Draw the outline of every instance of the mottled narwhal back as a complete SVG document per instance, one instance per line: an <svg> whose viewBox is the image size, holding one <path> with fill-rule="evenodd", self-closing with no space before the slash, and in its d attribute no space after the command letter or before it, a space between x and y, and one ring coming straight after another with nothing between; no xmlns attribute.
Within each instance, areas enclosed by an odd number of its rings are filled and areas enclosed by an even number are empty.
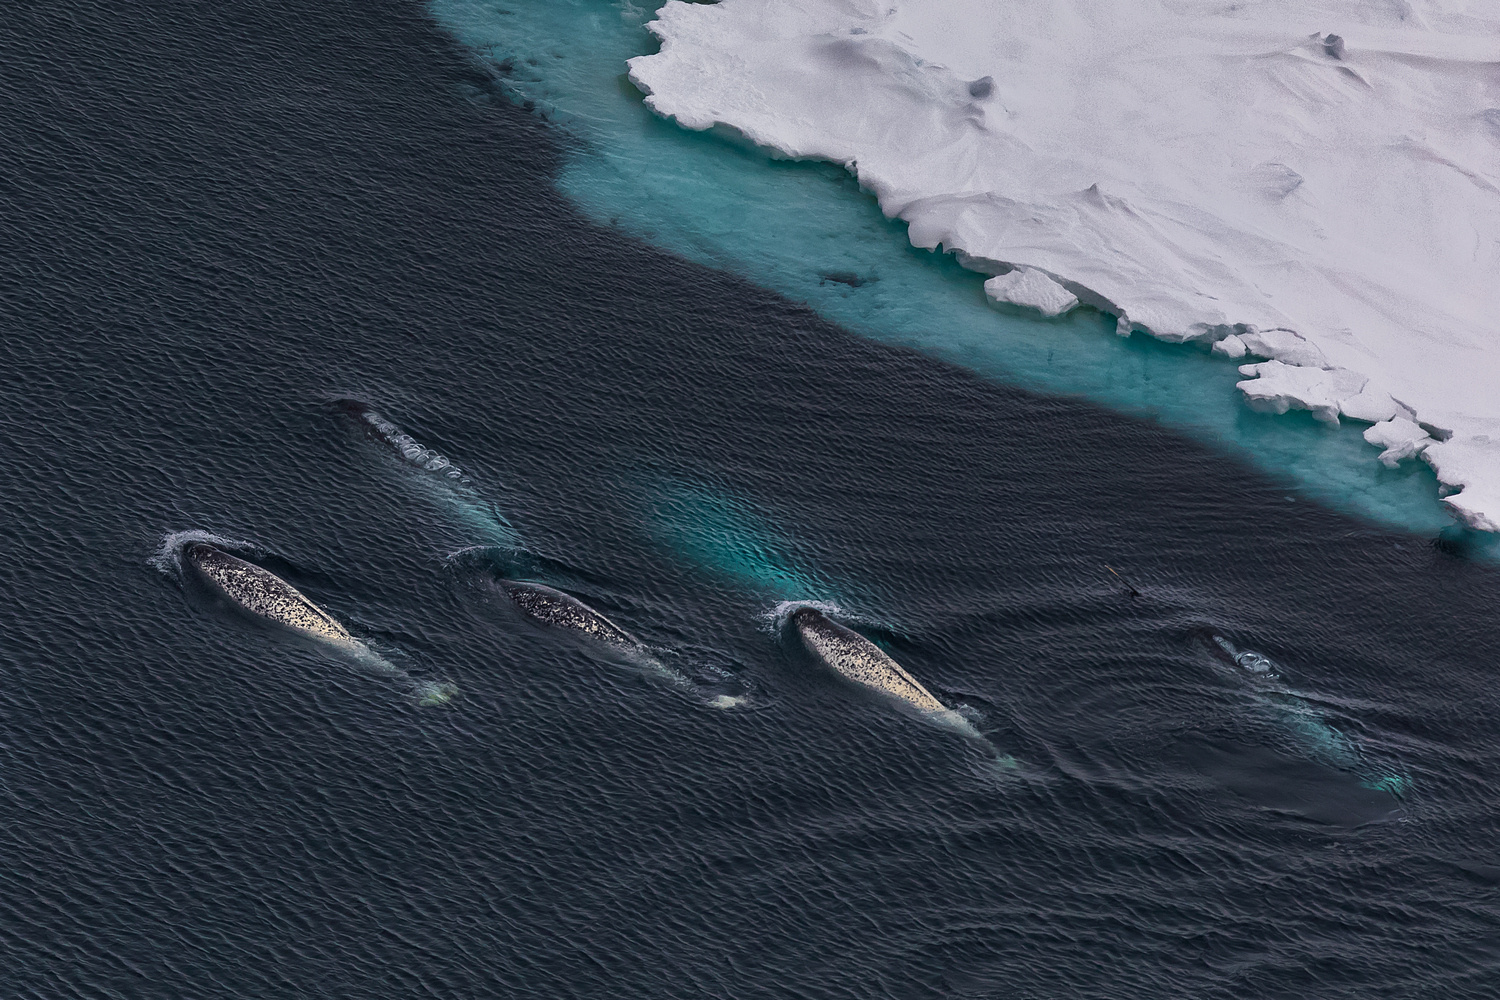
<svg viewBox="0 0 1500 1000"><path fill-rule="evenodd" d="M850 680L926 712L947 712L947 708L901 666L866 637L831 620L815 607L802 606L792 614L791 621L806 645L824 664Z"/></svg>
<svg viewBox="0 0 1500 1000"><path fill-rule="evenodd" d="M205 541L191 541L180 549L181 567L192 569L200 579L225 599L249 614L341 650L357 662L386 676L411 684L411 694L419 705L437 705L449 702L458 690L452 683L435 680L416 680L361 641L289 583L262 567L230 554Z"/></svg>
<svg viewBox="0 0 1500 1000"><path fill-rule="evenodd" d="M257 616L319 640L350 650L362 650L363 646L344 627L283 579L261 567L202 542L193 542L184 549L183 558L223 595L238 606Z"/></svg>
<svg viewBox="0 0 1500 1000"><path fill-rule="evenodd" d="M568 594L542 584L521 581L501 580L496 584L521 611L536 620L548 625L572 630L609 644L634 649L642 647L640 642L600 613Z"/></svg>

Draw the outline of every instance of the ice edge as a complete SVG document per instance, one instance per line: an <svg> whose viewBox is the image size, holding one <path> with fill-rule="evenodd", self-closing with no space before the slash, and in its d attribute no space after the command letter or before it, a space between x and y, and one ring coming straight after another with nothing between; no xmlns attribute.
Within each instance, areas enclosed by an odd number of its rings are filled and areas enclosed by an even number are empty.
<svg viewBox="0 0 1500 1000"><path fill-rule="evenodd" d="M1304 228L1323 226L1346 205L1288 220L1251 209L1225 221L1206 207L1220 192L1211 183L1194 192L1190 170L1170 189L1124 176L1081 187L1037 184L1037 164L1063 175L1102 168L1047 151L1046 128L1012 128L1028 99L1015 80L1028 61L999 59L989 74L985 30L943 31L945 25L982 26L999 19L977 0L914 4L772 0L725 0L708 6L672 0L646 28L662 42L659 53L629 60L629 76L652 111L689 129L725 131L781 157L841 162L874 194L886 216L906 220L912 245L955 253L966 267L989 275L984 291L994 303L1056 317L1083 303L1116 316L1122 336L1138 330L1169 342L1207 341L1219 357L1267 359L1241 366L1237 386L1252 409L1274 413L1303 409L1322 421L1357 420L1387 468L1420 456L1449 491L1442 499L1461 522L1477 530L1500 532L1500 423L1497 344L1479 316L1500 314L1500 281L1474 281L1476 267L1460 268L1472 294L1457 305L1381 285L1395 267L1419 279L1434 262L1416 258L1447 232L1425 233L1379 258L1329 262L1307 251ZM1251 88L1300 82L1326 105L1330 87L1411 88L1401 75L1459 72L1440 99L1470 98L1473 120L1500 138L1500 113L1466 90L1466 71L1500 63L1500 21L1463 20L1469 35L1366 24L1362 44L1334 35L1288 33L1283 27L1308 19L1306 6L1271 12L1272 27L1240 19L1226 29L1161 8L1123 13L1165 37L1192 38L1214 58L1250 63ZM1464 215L1475 229L1477 274L1500 262L1500 185L1433 146L1453 137L1397 135L1402 156L1442 168L1422 198L1451 196L1454 175L1466 186L1450 214ZM1307 136L1293 128L1287 135L1255 136L1254 167L1226 174L1261 201L1281 202L1305 183L1282 146ZM1068 42L1098 56L1097 33L1120 27L1109 16L1121 3L1076 8ZM1324 177L1349 154L1320 149L1307 173ZM1285 60L1316 64L1310 85ZM1348 312L1368 328L1362 338L1343 325ZM1425 22L1440 20L1441 4L1427 3ZM1053 45L1046 52L1066 68L1069 60ZM1286 255L1267 269L1256 257ZM1318 3L1314 16L1341 14ZM1423 368L1424 347L1439 362ZM1276 267L1294 274L1278 286ZM1356 250L1339 244L1324 257Z"/></svg>

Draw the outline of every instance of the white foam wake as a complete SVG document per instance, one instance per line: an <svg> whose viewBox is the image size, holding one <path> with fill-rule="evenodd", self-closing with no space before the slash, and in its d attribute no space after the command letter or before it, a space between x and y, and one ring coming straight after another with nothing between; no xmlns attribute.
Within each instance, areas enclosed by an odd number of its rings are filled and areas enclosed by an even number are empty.
<svg viewBox="0 0 1500 1000"><path fill-rule="evenodd" d="M885 214L906 220L914 245L958 251L967 265L1000 278L985 287L996 300L1056 315L1080 301L1118 315L1120 331L1144 330L1164 339L1214 341L1219 355L1270 359L1244 368L1240 387L1256 408L1366 421L1387 465L1420 454L1455 493L1445 500L1472 527L1500 531L1500 186L1500 6L1439 0L1362 4L1339 0L1277 0L1241 5L1157 0L728 0L709 6L673 1L649 27L662 41L661 53L630 60L630 74L654 110L696 130L722 126L783 155L842 162L878 197Z"/></svg>

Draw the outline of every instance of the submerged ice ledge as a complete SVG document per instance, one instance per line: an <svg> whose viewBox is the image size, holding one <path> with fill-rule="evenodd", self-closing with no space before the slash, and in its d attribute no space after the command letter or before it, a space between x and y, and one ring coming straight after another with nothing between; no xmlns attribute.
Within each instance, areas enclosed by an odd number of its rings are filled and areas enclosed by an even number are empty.
<svg viewBox="0 0 1500 1000"><path fill-rule="evenodd" d="M876 196L886 214L906 220L913 245L956 252L965 265L992 276L984 287L994 301L1059 316L1080 302L1117 315L1121 334L1141 329L1167 341L1212 341L1216 354L1243 360L1241 389L1252 406L1273 412L1305 408L1322 420L1359 419L1387 466L1419 455L1433 467L1457 516L1472 527L1500 532L1500 75L1500 11L1454 0L1414 0L1383 5L1284 0L1248 5L1110 0L1062 0L1042 5L1003 0L725 0L710 6L673 0L650 26L662 51L630 60L630 76L653 110L693 129L725 128L784 156L841 162Z"/></svg>

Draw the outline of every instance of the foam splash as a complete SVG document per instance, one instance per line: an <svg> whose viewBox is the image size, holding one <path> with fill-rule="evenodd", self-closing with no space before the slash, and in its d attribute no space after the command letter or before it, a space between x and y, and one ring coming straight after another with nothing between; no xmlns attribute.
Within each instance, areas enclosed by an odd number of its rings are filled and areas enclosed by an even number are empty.
<svg viewBox="0 0 1500 1000"><path fill-rule="evenodd" d="M176 582L182 582L185 578L182 554L186 547L195 543L208 544L230 553L254 560L263 559L269 554L267 550L253 542L230 538L200 529L189 529L164 535L156 553L148 559L148 563L159 572Z"/></svg>
<svg viewBox="0 0 1500 1000"><path fill-rule="evenodd" d="M457 686L449 682L425 681L414 684L411 690L411 695L416 704L423 707L434 707L449 704L458 693Z"/></svg>
<svg viewBox="0 0 1500 1000"><path fill-rule="evenodd" d="M883 627L878 620L849 611L835 601L803 599L781 601L757 615L764 630L780 634L786 627L792 614L802 607L812 608L837 621L878 629Z"/></svg>

